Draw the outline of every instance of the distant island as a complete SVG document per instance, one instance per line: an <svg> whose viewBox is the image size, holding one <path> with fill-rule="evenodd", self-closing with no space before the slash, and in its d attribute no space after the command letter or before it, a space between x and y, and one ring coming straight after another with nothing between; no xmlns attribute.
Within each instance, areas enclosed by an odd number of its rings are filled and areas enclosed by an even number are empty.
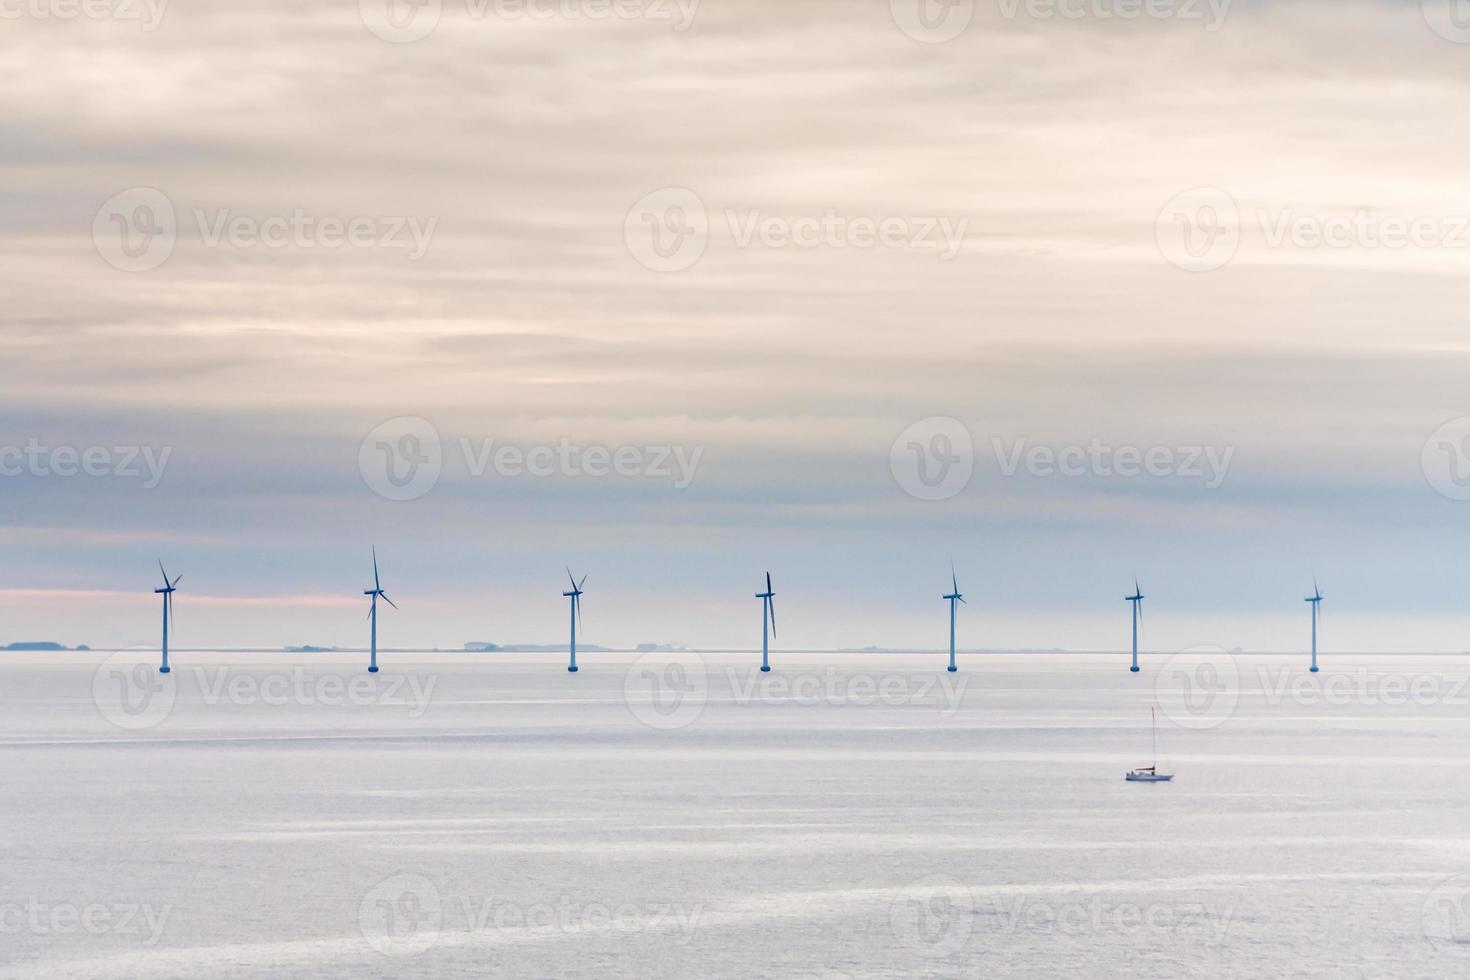
<svg viewBox="0 0 1470 980"><path fill-rule="evenodd" d="M338 652L342 649L338 647L327 647L308 645L302 645L300 646L287 646L282 648L284 652L295 653L319 653Z"/></svg>
<svg viewBox="0 0 1470 980"><path fill-rule="evenodd" d="M544 652L548 653L563 652L568 652L568 646L560 644L498 644L483 642L470 642L464 644L464 651L469 652ZM607 648L590 644L578 643L578 651L601 652L614 652Z"/></svg>
<svg viewBox="0 0 1470 980"><path fill-rule="evenodd" d="M32 641L30 642L14 642L0 649L7 651L24 652L34 652L38 651L45 652L74 650L81 651L89 651L90 647L86 645L79 645L73 649L58 643L47 641Z"/></svg>

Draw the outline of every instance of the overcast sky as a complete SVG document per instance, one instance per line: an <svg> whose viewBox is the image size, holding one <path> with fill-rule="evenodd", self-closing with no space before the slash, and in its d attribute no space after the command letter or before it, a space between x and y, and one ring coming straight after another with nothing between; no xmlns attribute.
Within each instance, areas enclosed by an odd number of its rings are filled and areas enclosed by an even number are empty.
<svg viewBox="0 0 1470 980"><path fill-rule="evenodd" d="M62 0L6 5L0 39L0 642L156 643L156 558L181 575L178 642L186 646L364 645L373 543L398 610L382 618L386 646L561 641L565 635L564 564L587 576L586 640L747 647L759 644L759 584L773 572L781 647L943 646L950 557L966 593L961 646L1123 649L1128 641L1127 590L1143 582L1147 648L1305 649L1312 576L1322 581L1325 650L1470 650L1470 442L1470 283L1470 20L1416 2L1140 3L1118 0L771 2L715 0L453 0L390 8L384 0L258 3L103 1L80 16Z"/></svg>

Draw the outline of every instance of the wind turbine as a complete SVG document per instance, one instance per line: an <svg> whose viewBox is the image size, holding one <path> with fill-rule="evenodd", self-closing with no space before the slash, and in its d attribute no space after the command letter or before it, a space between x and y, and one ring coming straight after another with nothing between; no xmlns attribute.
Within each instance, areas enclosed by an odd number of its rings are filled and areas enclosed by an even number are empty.
<svg viewBox="0 0 1470 980"><path fill-rule="evenodd" d="M369 616L371 623L371 640L369 673L378 673L377 658L377 601L380 597L391 606L396 609L398 608L381 588L378 565L374 546L373 552L374 587L372 590L365 590L363 594L371 597L371 605Z"/></svg>
<svg viewBox="0 0 1470 980"><path fill-rule="evenodd" d="M1314 673L1319 672L1318 663L1318 631L1320 615L1320 603L1323 598L1317 583L1314 578L1314 595L1303 600L1311 604L1312 620L1312 639L1310 672Z"/></svg>
<svg viewBox="0 0 1470 980"><path fill-rule="evenodd" d="M965 601L958 587L953 564L952 562L952 593L942 597L950 602L950 643L948 672L957 672L956 657L956 616L957 604Z"/></svg>
<svg viewBox="0 0 1470 980"><path fill-rule="evenodd" d="M1139 672L1138 655L1138 635L1142 617L1141 610L1141 603L1144 597L1139 586L1136 576L1134 594L1124 598L1132 604L1132 662L1130 672Z"/></svg>
<svg viewBox="0 0 1470 980"><path fill-rule="evenodd" d="M766 591L755 595L763 601L762 626L762 664L760 671L769 673L769 638L775 635L776 630L773 599L775 594L772 588L770 572L766 572Z"/></svg>
<svg viewBox="0 0 1470 980"><path fill-rule="evenodd" d="M563 593L563 597L569 597L571 602L570 611L570 660L567 672L578 672L576 661L576 644L577 630L581 619L580 608L580 598L583 594L582 587L587 577L585 573L580 583L576 581L568 566L567 571L572 590Z"/></svg>
<svg viewBox="0 0 1470 980"><path fill-rule="evenodd" d="M182 576L177 576L171 582L160 560L159 565L164 584L163 588L154 589L154 593L162 595L162 642L161 649L162 659L159 672L166 674L171 672L168 659L169 647L169 633L170 625L173 615L173 594Z"/></svg>

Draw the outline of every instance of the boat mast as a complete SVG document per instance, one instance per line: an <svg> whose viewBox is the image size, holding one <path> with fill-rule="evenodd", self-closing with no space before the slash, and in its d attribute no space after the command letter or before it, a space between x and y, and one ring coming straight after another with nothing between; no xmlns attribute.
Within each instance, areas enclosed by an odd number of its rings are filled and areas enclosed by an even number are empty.
<svg viewBox="0 0 1470 980"><path fill-rule="evenodd" d="M1156 772L1157 766L1157 748L1156 725L1156 709L1151 706L1151 722L1152 744L1153 766Z"/></svg>

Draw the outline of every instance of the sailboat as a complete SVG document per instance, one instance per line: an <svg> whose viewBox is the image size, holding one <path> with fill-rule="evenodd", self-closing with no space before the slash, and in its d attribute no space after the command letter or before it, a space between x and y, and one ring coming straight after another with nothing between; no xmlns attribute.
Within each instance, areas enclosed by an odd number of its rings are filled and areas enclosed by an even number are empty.
<svg viewBox="0 0 1470 980"><path fill-rule="evenodd" d="M1142 767L1129 771L1125 777L1125 781L1148 782L1163 782L1172 781L1173 773L1159 773L1157 766L1157 732L1156 709L1151 707L1151 718L1153 757L1153 763L1148 767Z"/></svg>

